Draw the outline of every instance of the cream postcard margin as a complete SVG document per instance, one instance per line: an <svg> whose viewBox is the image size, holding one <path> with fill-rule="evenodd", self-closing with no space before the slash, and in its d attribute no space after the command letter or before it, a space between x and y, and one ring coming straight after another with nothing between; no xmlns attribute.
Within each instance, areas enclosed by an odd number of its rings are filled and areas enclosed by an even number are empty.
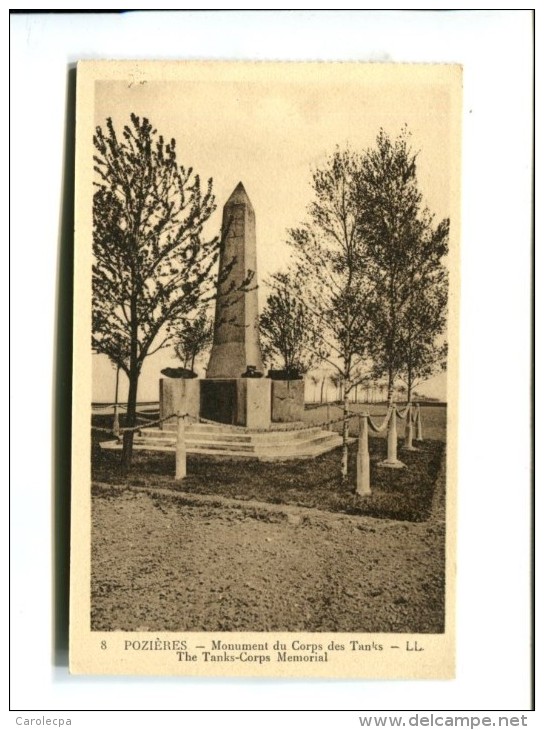
<svg viewBox="0 0 544 730"><path fill-rule="evenodd" d="M254 677L406 678L443 679L455 677L455 589L458 317L459 284L461 117L462 68L451 64L304 63L85 61L78 64L77 72L73 386L70 626L70 671L77 674L162 675ZM250 632L155 632L91 631L91 445L90 434L92 390L91 311L93 140L96 125L145 94L148 109L155 88L160 89L152 122L161 133L176 100L162 104L165 87L186 89L195 103L191 145L198 151L199 131L214 125L220 138L224 129L224 146L243 158L245 137L254 166L258 151L244 131L259 124L258 112L273 120L293 148L308 146L307 130L298 125L285 99L300 93L301 119L323 118L322 137L316 136L313 163L349 140L345 124L356 117L374 139L380 125L398 131L405 121L411 131L417 123L415 147L421 147L421 159L434 149L441 162L430 162L422 172L424 198L434 188L440 217L450 217L447 399L446 574L445 632L441 634ZM233 111L225 96L234 87L253 90L263 101L260 110L245 108L245 119L227 116ZM248 645L245 661L203 662L203 651L210 651L214 645ZM284 645L290 655L300 655L300 646L322 646L316 652L327 655L325 661L277 661L278 647ZM447 104L449 124L447 140L437 139L436 117L444 114L443 104ZM281 150L277 150L277 173L270 173L269 185L288 185L288 178L282 178ZM220 181L222 148L217 148L217 170L195 171ZM109 85L109 94L98 93L99 85ZM230 177L221 192L229 192ZM218 195L218 209L225 201Z"/></svg>

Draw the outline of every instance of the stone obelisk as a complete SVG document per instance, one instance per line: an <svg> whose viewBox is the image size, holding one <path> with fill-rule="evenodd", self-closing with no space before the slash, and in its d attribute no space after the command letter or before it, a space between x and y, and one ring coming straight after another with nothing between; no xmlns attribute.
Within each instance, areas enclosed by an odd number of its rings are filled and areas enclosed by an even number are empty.
<svg viewBox="0 0 544 730"><path fill-rule="evenodd" d="M241 181L234 190L223 209L222 229L223 233L223 247L220 257L213 343L206 378L211 379L241 378L249 366L262 372L263 364L259 338L259 321L257 291L255 212ZM247 285L248 275L252 277ZM242 289L245 281L247 286Z"/></svg>
<svg viewBox="0 0 544 730"><path fill-rule="evenodd" d="M233 425L261 433L275 423L287 424L302 421L304 412L304 384L302 380L274 380L270 377L262 377L263 362L259 339L259 320L257 292L255 212L243 186L239 183L224 206L223 213L223 244L220 257L213 344L205 379L177 379L168 378L161 380L161 417L175 413L188 413L197 417L201 423L217 428L216 424ZM204 444L208 449L215 448L209 439ZM244 453L253 453L246 442Z"/></svg>

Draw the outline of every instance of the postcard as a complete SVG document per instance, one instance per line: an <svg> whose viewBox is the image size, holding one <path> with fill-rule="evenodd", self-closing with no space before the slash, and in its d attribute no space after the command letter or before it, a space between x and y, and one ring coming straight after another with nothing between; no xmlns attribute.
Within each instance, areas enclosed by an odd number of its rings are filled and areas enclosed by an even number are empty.
<svg viewBox="0 0 544 730"><path fill-rule="evenodd" d="M442 64L81 61L77 70L70 654L70 671L79 674L334 678L446 679L455 677L456 457L462 67Z"/></svg>

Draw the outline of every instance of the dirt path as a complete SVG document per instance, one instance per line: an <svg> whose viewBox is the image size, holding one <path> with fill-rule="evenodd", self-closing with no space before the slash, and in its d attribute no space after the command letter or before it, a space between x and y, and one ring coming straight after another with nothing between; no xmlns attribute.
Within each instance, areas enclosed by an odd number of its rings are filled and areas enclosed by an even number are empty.
<svg viewBox="0 0 544 730"><path fill-rule="evenodd" d="M440 511L427 523L413 523L331 514L317 510L206 496L173 494L165 490L117 490L108 485L95 485L93 500L92 598L92 629L101 630L196 631L274 631L440 632L443 628L443 563L444 525Z"/></svg>

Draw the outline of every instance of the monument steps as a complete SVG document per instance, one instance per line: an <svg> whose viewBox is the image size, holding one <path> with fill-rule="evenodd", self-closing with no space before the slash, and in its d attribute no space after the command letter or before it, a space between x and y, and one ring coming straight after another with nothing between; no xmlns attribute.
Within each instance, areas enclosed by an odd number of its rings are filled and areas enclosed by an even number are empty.
<svg viewBox="0 0 544 730"><path fill-rule="evenodd" d="M304 428L302 423L298 428L293 428L293 424L285 424L292 428L276 428L276 423L272 430L254 431L240 427L233 428L228 425L215 425L200 423L192 423L187 426L185 431L187 439L215 440L264 442L279 441L304 440L311 436L323 433L323 429L319 426ZM175 440L177 436L177 428L166 428L162 430L155 428L142 428L139 433L147 437L169 439ZM277 424L283 426L284 424Z"/></svg>
<svg viewBox="0 0 544 730"><path fill-rule="evenodd" d="M271 429L258 432L250 429L246 429L242 426L236 426L234 430L230 424L198 422L192 422L187 423L186 430L202 433L233 434L231 433L242 434L247 433L253 435L260 433L266 436L274 436L279 435L287 431L291 435L296 432L301 432L306 431L310 428L314 428L320 431L320 426L312 427L308 427L304 422L300 421L284 423L274 423ZM177 426L175 420L167 421L163 424L163 432L177 432ZM142 424L142 431L146 428L145 424Z"/></svg>
<svg viewBox="0 0 544 730"><path fill-rule="evenodd" d="M318 427L290 431L283 429L279 431L257 432L230 429L226 426L220 428L206 424L194 424L186 429L186 450L188 454L197 454L236 458L256 458L262 460L275 460L313 457L337 447L342 443L341 437L337 432L325 431ZM142 428L141 432L135 433L133 449L167 452L176 452L176 433L173 429ZM117 450L122 448L121 442L116 441L101 443L102 448Z"/></svg>
<svg viewBox="0 0 544 730"><path fill-rule="evenodd" d="M219 438L224 441L230 441L238 443L251 443L251 435L242 433L238 435L233 435L223 432L205 432L194 430L188 427L185 432L187 441L201 440L206 441L213 441ZM174 430L163 430L147 428L140 431L141 437L147 440L158 440L175 443L178 433Z"/></svg>
<svg viewBox="0 0 544 730"><path fill-rule="evenodd" d="M255 452L249 452L244 454L233 451L223 451L204 448L199 448L192 450L187 449L189 454L198 454L210 456L221 456L222 459L256 459L262 461L276 461L312 458L318 456L340 446L342 442L340 437L338 440L329 440L325 443L315 445L305 444L304 447L285 449L279 449L259 450Z"/></svg>

